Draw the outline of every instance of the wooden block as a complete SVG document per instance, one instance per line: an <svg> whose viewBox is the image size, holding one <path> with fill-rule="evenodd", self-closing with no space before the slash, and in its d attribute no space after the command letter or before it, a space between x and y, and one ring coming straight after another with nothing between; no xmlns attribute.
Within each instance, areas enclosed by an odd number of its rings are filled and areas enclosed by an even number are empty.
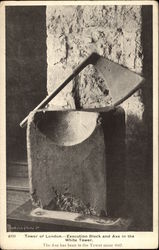
<svg viewBox="0 0 159 250"><path fill-rule="evenodd" d="M98 118L99 114L95 112L69 111L38 111L35 113L31 113L28 121L27 134L27 142L28 158L29 174L30 190L34 203L41 207L45 208L53 204L51 209L55 209L54 205L59 197L60 196L64 195L70 198L73 197L73 206L70 201L69 207L63 209L70 209L71 210L74 205L74 201L79 199L84 206L80 205L85 211L100 215L101 211L106 211L106 172L105 149L104 135L103 130Z"/></svg>

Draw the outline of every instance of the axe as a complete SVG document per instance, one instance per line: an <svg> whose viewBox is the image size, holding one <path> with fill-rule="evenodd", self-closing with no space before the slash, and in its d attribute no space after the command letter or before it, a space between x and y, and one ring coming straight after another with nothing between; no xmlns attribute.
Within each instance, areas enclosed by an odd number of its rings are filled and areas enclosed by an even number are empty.
<svg viewBox="0 0 159 250"><path fill-rule="evenodd" d="M137 90L140 88L141 84L143 84L144 80L144 79L141 75L137 74L126 68L101 56L94 52L83 61L73 72L66 80L49 95L36 107L35 107L33 111L44 108L62 89L88 65L91 64L100 72L103 77L105 81L111 97L112 98L112 102L111 107L114 107L120 104L129 97ZM27 122L29 115L20 123L20 127L24 127L27 123Z"/></svg>

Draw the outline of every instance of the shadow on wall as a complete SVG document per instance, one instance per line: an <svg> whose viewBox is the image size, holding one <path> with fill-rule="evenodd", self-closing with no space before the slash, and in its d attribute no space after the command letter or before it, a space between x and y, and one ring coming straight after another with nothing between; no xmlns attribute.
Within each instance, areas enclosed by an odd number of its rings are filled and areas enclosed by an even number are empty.
<svg viewBox="0 0 159 250"><path fill-rule="evenodd" d="M46 59L46 21L45 6L36 8L33 6L8 6L6 9L6 89L7 97L6 95L7 109L6 115L7 123L7 159L12 160L26 160L26 130L20 128L19 124L24 117L46 96L46 72L47 68Z"/></svg>
<svg viewBox="0 0 159 250"><path fill-rule="evenodd" d="M106 199L107 203L107 209L108 215L113 217L126 216L124 209L125 205L126 205L125 200L125 196L126 192L125 187L126 169L125 158L126 160L125 141L126 130L125 121L125 113L123 108L117 107L116 109L109 112L103 112L102 115L104 136L105 138L106 165L106 183L107 195Z"/></svg>
<svg viewBox="0 0 159 250"><path fill-rule="evenodd" d="M141 231L148 231L152 230L152 221L153 211L152 204L153 200L152 185L153 182L152 177L153 170L152 151L152 116L153 112L152 107L152 6L142 6L142 41L144 58L143 61L143 74L146 80L142 93L142 99L144 106L143 120L139 120L137 116L129 114L127 118L127 122L129 125L129 132L132 133L128 138L127 145L127 153L129 156L127 164L127 173L126 190L127 210L128 214L132 215L135 219L136 230Z"/></svg>

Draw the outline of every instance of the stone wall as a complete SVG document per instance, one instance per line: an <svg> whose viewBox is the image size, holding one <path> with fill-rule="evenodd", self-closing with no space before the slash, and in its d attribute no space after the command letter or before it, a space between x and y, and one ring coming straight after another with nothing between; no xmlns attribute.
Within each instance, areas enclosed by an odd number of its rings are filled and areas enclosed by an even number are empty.
<svg viewBox="0 0 159 250"><path fill-rule="evenodd" d="M141 26L142 22L141 17L141 6L97 6L47 6L47 32L48 78L48 92L52 91L54 87L65 79L79 63L83 61L92 51L96 51L101 55L113 61L123 65L136 72L141 73L142 71L142 62L143 56L141 42ZM90 66L76 78L73 84L69 84L65 89L52 103L58 106L77 107L86 107L105 106L107 103L102 84L96 78L93 66ZM136 113L136 109L139 107L138 113L141 119L143 108L137 94L125 107ZM130 106L131 102L135 103Z"/></svg>
<svg viewBox="0 0 159 250"><path fill-rule="evenodd" d="M47 6L46 11L47 33L47 61L48 65L47 74L48 79L47 86L48 94L67 78L75 67L81 62L94 50L101 55L111 60L127 67L133 71L139 73L146 73L145 69L149 67L146 66L148 59L150 64L152 60L151 53L151 7L133 6L104 6ZM151 173L152 162L149 160L149 168L147 165L147 158L151 159L151 151L148 157L148 145L151 141L150 131L151 125L151 110L150 106L151 102L146 102L146 96L151 100L151 93L152 84L150 74L153 73L149 69L149 81L147 81L142 93L141 89L122 104L126 115L126 134L127 156L127 163L126 194L128 207L127 211L137 215L137 219L144 224L145 219L142 215L151 217L151 188L148 184L148 177L144 173ZM77 77L50 103L50 107L56 109L58 105L61 108L79 108L106 106L108 103L104 93L104 90L98 78L93 66L89 66ZM149 199L145 198L144 193L145 187L149 192ZM146 32L149 32L150 36L146 38ZM146 39L148 39L147 47L145 50ZM145 59L149 53L147 62ZM148 25L145 24L146 20L148 20ZM145 213L140 212L145 209Z"/></svg>

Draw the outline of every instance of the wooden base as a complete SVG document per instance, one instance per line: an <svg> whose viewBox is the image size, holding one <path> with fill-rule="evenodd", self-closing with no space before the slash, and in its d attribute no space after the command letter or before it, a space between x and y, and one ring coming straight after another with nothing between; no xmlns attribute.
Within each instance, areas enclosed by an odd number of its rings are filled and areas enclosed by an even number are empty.
<svg viewBox="0 0 159 250"><path fill-rule="evenodd" d="M7 231L18 232L53 232L76 231L78 232L83 231L87 232L106 231L128 231L131 223L131 219L115 218L108 218L108 223L104 224L102 219L99 219L93 222L93 220L87 217L78 216L78 217L72 220L70 217L68 212L61 212L61 218L56 218L56 216L52 216L48 217L48 213L46 217L42 216L37 216L35 212L38 210L33 206L30 200L19 207L10 214L7 219L8 229ZM67 217L63 215L67 215Z"/></svg>

